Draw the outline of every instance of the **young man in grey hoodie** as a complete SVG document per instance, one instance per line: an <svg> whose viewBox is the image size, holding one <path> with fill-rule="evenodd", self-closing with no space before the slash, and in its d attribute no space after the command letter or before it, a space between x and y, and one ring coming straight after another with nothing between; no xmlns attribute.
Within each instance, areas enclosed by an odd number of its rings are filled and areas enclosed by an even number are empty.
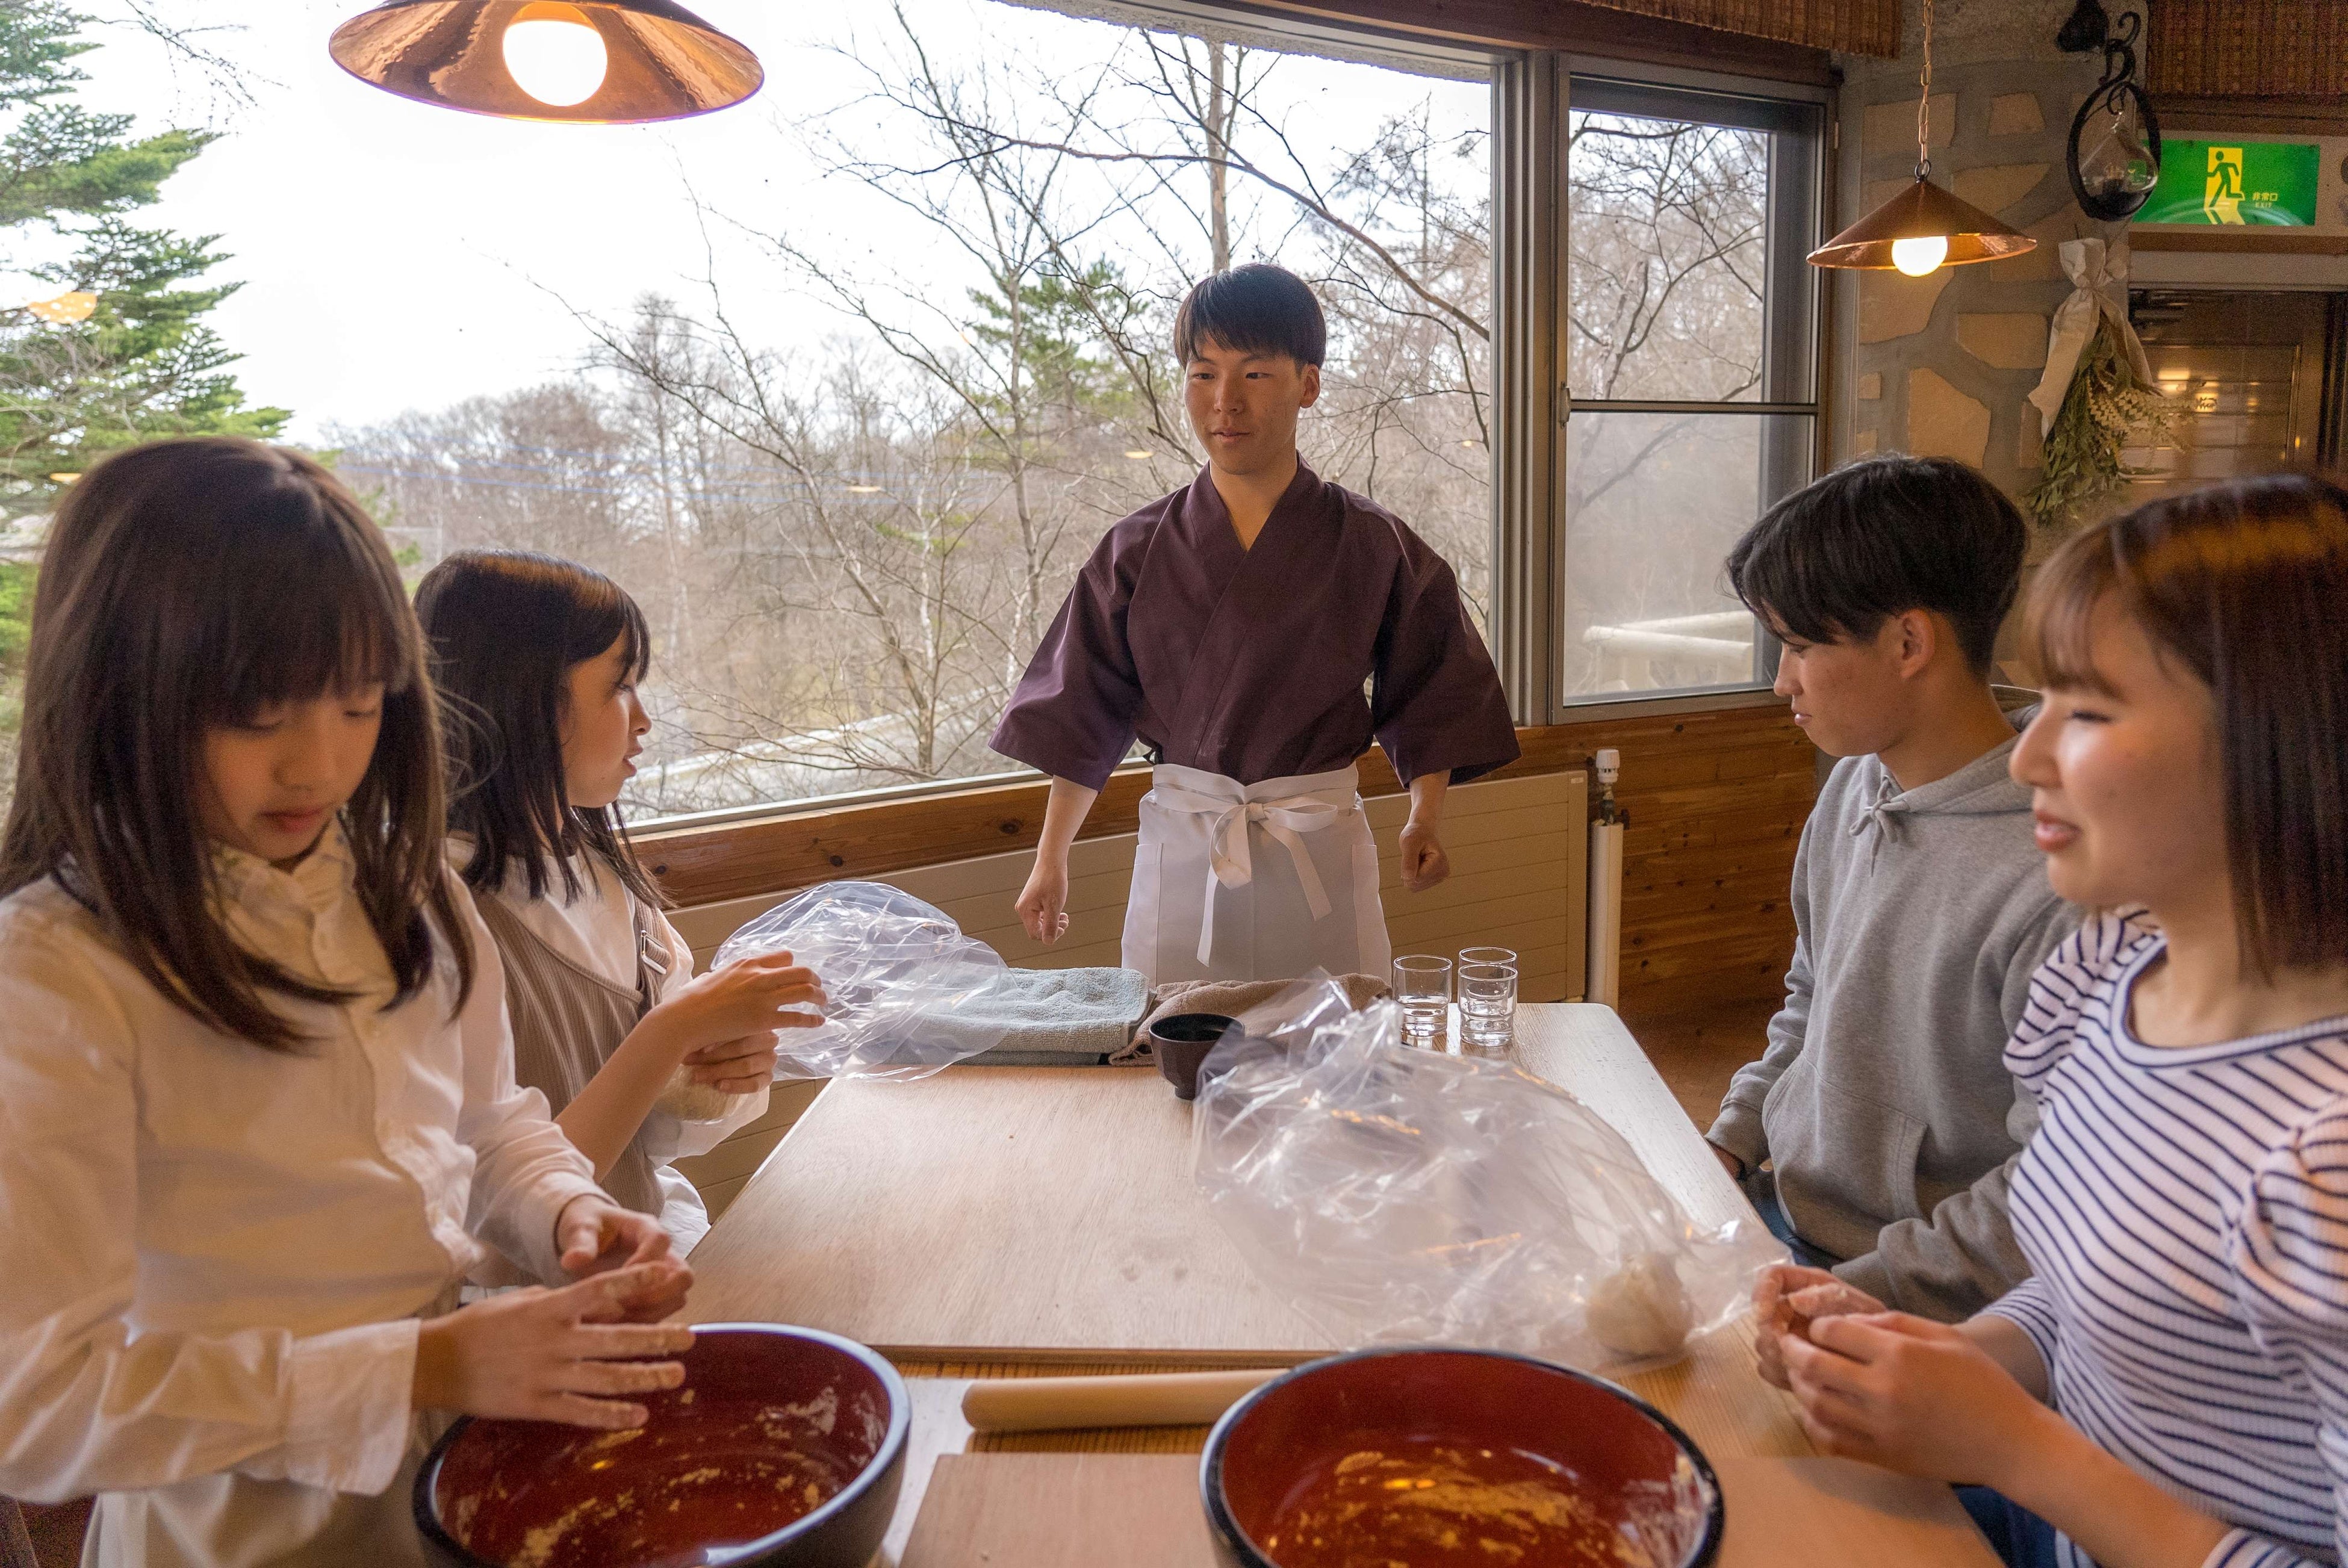
<svg viewBox="0 0 2348 1568"><path fill-rule="evenodd" d="M1998 629L2016 593L2027 528L2013 505L1979 473L1954 460L1886 456L1839 468L1771 509L1734 548L1727 569L1740 596L1784 643L1775 691L1791 701L1797 723L1836 763L1803 832L1790 894L1798 933L1784 1006L1768 1025L1766 1054L1737 1073L1707 1139L1799 1261L1826 1268L1896 1309L1953 1322L1985 1306L2030 1273L2011 1235L2006 1188L2035 1112L2003 1066L2003 1050L2025 1005L2031 974L2077 919L2052 890L2033 838L2030 794L2006 773L2019 725L2002 711L1987 679Z"/></svg>

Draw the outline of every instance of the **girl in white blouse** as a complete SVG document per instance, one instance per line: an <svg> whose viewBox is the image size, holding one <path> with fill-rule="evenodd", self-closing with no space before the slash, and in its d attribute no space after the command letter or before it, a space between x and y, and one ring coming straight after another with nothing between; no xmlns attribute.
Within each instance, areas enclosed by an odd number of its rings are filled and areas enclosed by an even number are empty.
<svg viewBox="0 0 2348 1568"><path fill-rule="evenodd" d="M617 1200L658 1218L682 1256L709 1227L696 1190L670 1163L705 1151L764 1112L776 1057L775 1030L819 1024L817 979L785 953L747 960L695 979L690 949L661 912L661 898L632 854L615 807L649 723L636 692L650 661L650 636L639 607L616 583L586 567L534 552L471 550L448 557L423 578L415 600L446 707L452 781L452 851L502 956L520 1082L545 1092L561 1125Z"/></svg>
<svg viewBox="0 0 2348 1568"><path fill-rule="evenodd" d="M84 1563L222 1567L421 1562L406 1496L415 1460L448 1411L620 1428L645 1419L631 1395L678 1386L689 1330L661 1325L690 1281L656 1224L615 1205L510 1065L500 968L466 890L445 868L442 764L420 637L386 544L344 487L311 460L247 441L201 438L137 447L91 467L58 509L38 583L28 651L19 774L0 857L0 1491L45 1501L100 1493ZM553 1285L451 1311L457 1285L490 1250Z"/></svg>

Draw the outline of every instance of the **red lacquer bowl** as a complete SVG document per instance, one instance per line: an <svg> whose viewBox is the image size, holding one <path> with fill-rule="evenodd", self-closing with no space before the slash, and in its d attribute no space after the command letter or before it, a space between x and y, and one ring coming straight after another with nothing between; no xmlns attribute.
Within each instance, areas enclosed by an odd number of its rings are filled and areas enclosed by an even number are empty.
<svg viewBox="0 0 2348 1568"><path fill-rule="evenodd" d="M1437 1568L1509 1562L1524 1568L1701 1568L1715 1556L1725 1520L1720 1485L1694 1442L1653 1408L1614 1384L1563 1367L1505 1352L1433 1347L1372 1349L1310 1363L1263 1386L1224 1414L1211 1433L1201 1463L1202 1504L1225 1568L1320 1568L1354 1560Z"/></svg>
<svg viewBox="0 0 2348 1568"><path fill-rule="evenodd" d="M683 1389L649 1396L646 1426L617 1434L541 1422L469 1419L455 1425L434 1448L417 1477L413 1512L428 1553L440 1568L695 1568L716 1563L746 1568L863 1568L880 1546L896 1502L909 1430L909 1400L895 1368L865 1347L821 1331L770 1325L728 1324L697 1327Z"/></svg>

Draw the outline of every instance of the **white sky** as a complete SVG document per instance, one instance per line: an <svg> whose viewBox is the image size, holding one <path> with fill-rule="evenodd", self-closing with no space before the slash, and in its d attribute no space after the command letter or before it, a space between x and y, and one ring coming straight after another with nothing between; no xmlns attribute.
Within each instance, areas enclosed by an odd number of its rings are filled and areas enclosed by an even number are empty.
<svg viewBox="0 0 2348 1568"><path fill-rule="evenodd" d="M232 259L216 274L245 284L211 320L242 361L234 368L251 401L294 410L294 438L541 381L575 364L585 335L565 306L613 314L647 289L694 298L705 261L686 182L712 207L858 267L894 267L958 297L961 285L918 220L850 180L819 179L790 126L797 117L841 106L859 90L855 67L825 46L885 44L894 25L874 0L812 6L795 0L697 0L697 12L760 55L767 84L747 105L697 119L644 128L514 123L421 107L355 82L327 58L327 35L365 0L262 0L235 7L243 24L205 42L246 67L257 105L237 106L154 42L124 26L95 26L83 103L137 115L139 130L207 125L226 134L165 186L165 200L133 220L218 236ZM1294 127L1334 146L1366 143L1380 119L1435 95L1441 117L1482 124L1487 88L1302 58L1282 62L1278 79ZM905 0L908 15L941 60L1006 51L1061 75L1103 56L1118 30L978 0ZM717 270L752 341L785 347L842 331L841 319L792 289L782 268L736 234L718 230ZM230 13L222 0L165 1L177 19ZM875 110L852 108L848 124L876 124Z"/></svg>

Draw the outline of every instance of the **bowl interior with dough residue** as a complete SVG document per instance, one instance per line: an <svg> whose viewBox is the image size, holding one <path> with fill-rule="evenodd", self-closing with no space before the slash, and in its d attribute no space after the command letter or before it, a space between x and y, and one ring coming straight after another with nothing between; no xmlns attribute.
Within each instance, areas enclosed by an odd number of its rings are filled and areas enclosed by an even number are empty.
<svg viewBox="0 0 2348 1568"><path fill-rule="evenodd" d="M744 1324L697 1328L682 1388L641 1398L651 1414L644 1427L611 1432L533 1421L476 1419L461 1422L441 1440L417 1478L417 1521L438 1562L476 1568L701 1568L704 1564L791 1564L847 1560L838 1537L871 1535L874 1549L893 1501L909 1428L906 1391L893 1368L862 1345L812 1330Z"/></svg>
<svg viewBox="0 0 2348 1568"><path fill-rule="evenodd" d="M1373 1349L1312 1363L1265 1385L1227 1413L1213 1430L1201 1464L1202 1500L1221 1560L1231 1568L1348 1568L1369 1563L1442 1568L1699 1568L1715 1555L1725 1519L1720 1486L1694 1441L1654 1409L1615 1385L1563 1367L1506 1352L1434 1347Z"/></svg>

